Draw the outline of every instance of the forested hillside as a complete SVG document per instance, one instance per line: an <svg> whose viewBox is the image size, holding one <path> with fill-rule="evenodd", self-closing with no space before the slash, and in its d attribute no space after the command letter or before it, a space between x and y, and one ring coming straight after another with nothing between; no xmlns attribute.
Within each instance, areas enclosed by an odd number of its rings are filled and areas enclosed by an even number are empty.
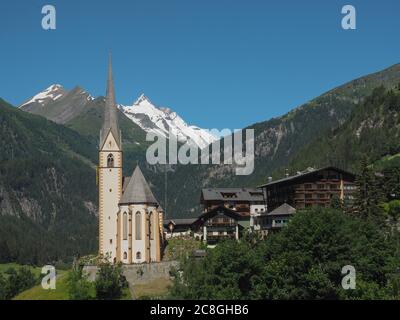
<svg viewBox="0 0 400 320"><path fill-rule="evenodd" d="M400 84L394 88L387 91L384 87L379 87L374 90L372 94L354 108L349 118L343 125L332 131L320 136L318 139L299 152L291 161L288 166L291 172L309 166L314 166L319 167L327 165L333 165L346 169L356 171L359 163L363 157L368 157L370 162L375 162L383 157L387 158L400 152Z"/></svg>
<svg viewBox="0 0 400 320"><path fill-rule="evenodd" d="M26 113L11 106L0 99L0 129L1 141L0 166L0 262L17 261L23 263L42 263L70 258L78 252L83 254L95 251L97 247L97 193L94 187L95 175L95 165L97 154L95 145L74 131L40 117Z"/></svg>
<svg viewBox="0 0 400 320"><path fill-rule="evenodd" d="M311 165L319 165L326 162L317 160L335 154L334 149L321 148L304 149L314 144L319 137L324 137L337 130L351 117L353 109L357 106L363 112L363 101L375 88L382 86L388 89L396 87L400 81L400 65L398 64L387 69L352 81L330 91L291 111L281 117L258 123L248 127L255 130L255 169L252 175L246 176L236 176L233 172L233 166L227 165L194 165L178 166L173 174L169 175L168 182L170 186L168 193L169 204L167 208L174 215L181 216L194 215L200 211L199 197L201 188L206 187L229 186L256 186L265 182L270 175L278 176L290 164L294 168L302 170ZM365 141L375 138L366 136L359 139ZM385 122L384 127L391 124ZM310 161L303 161L304 157Z"/></svg>

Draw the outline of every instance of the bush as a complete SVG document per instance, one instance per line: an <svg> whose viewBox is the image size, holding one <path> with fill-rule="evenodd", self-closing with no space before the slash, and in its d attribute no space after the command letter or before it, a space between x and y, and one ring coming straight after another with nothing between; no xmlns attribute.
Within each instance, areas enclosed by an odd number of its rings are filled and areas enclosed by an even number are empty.
<svg viewBox="0 0 400 320"><path fill-rule="evenodd" d="M397 222L400 218L400 200L393 200L388 203L388 208L387 212L390 217L395 221Z"/></svg>
<svg viewBox="0 0 400 320"><path fill-rule="evenodd" d="M28 267L23 266L15 270L14 268L10 268L6 270L7 277L0 275L0 299L10 299L12 298L21 292L28 289L32 287L36 284L36 280L32 272Z"/></svg>
<svg viewBox="0 0 400 320"><path fill-rule="evenodd" d="M128 283L122 273L122 268L121 264L113 265L107 262L102 262L95 282L96 298L102 300L113 300L121 298L124 288L128 287Z"/></svg>
<svg viewBox="0 0 400 320"><path fill-rule="evenodd" d="M85 300L94 299L95 295L94 284L88 281L86 275L83 274L83 269L80 265L71 271L69 275L68 282L68 292L70 300Z"/></svg>
<svg viewBox="0 0 400 320"><path fill-rule="evenodd" d="M4 277L2 273L0 273L0 300L4 300L7 299L7 290L6 292L7 285L7 281L5 277Z"/></svg>

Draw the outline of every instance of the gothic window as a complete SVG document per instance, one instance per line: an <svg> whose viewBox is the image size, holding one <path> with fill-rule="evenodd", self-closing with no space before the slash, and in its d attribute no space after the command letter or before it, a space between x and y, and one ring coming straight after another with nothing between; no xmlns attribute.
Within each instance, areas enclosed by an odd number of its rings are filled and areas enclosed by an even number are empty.
<svg viewBox="0 0 400 320"><path fill-rule="evenodd" d="M140 240L142 239L141 234L141 213L138 211L135 216L135 238L136 240Z"/></svg>
<svg viewBox="0 0 400 320"><path fill-rule="evenodd" d="M127 214L128 213L124 212L123 217L123 239L126 240L127 240L128 228Z"/></svg>
<svg viewBox="0 0 400 320"><path fill-rule="evenodd" d="M127 259L127 252L124 252L123 257L123 259Z"/></svg>
<svg viewBox="0 0 400 320"><path fill-rule="evenodd" d="M107 167L114 167L114 158L112 154L109 154L107 157Z"/></svg>
<svg viewBox="0 0 400 320"><path fill-rule="evenodd" d="M137 252L136 255L136 259L139 260L141 259L141 252Z"/></svg>

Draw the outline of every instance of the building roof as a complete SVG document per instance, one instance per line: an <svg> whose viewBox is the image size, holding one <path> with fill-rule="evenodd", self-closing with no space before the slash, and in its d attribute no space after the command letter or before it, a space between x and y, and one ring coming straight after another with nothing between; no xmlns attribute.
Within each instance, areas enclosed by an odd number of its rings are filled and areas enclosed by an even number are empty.
<svg viewBox="0 0 400 320"><path fill-rule="evenodd" d="M120 132L118 124L118 116L117 111L118 113L117 107L115 101L115 95L113 79L112 72L112 65L111 54L109 60L108 74L105 106L104 115L104 121L100 136L100 149L103 145L110 131L114 137L119 147L121 147L120 142L121 144Z"/></svg>
<svg viewBox="0 0 400 320"><path fill-rule="evenodd" d="M133 204L137 203L144 204L154 204L158 206L158 202L154 196L139 166L137 165L132 175L129 179L129 181L126 186L119 204Z"/></svg>
<svg viewBox="0 0 400 320"><path fill-rule="evenodd" d="M332 166L326 166L328 167L318 168L320 169L309 168L301 172L298 172L296 175L290 176L267 183L260 186L258 187L267 187L278 184L286 182L290 182L316 173L325 170L331 170L335 171L355 177L356 176L352 173Z"/></svg>
<svg viewBox="0 0 400 320"><path fill-rule="evenodd" d="M122 192L124 193L128 185L131 178L129 175L128 177L124 177L123 180L123 185Z"/></svg>
<svg viewBox="0 0 400 320"><path fill-rule="evenodd" d="M272 211L268 213L264 214L264 216L276 216L293 215L296 211L297 210L285 202L284 204L283 204Z"/></svg>
<svg viewBox="0 0 400 320"><path fill-rule="evenodd" d="M167 221L164 222L164 225L167 225L171 223L175 225L190 225L197 221L199 219L197 218L183 218L179 219L171 219Z"/></svg>
<svg viewBox="0 0 400 320"><path fill-rule="evenodd" d="M236 220L240 220L249 219L250 216L244 216L239 213L239 212L229 209L224 206L218 206L209 211L204 213L199 216L198 220L204 221L209 219L217 215L225 215L232 218Z"/></svg>
<svg viewBox="0 0 400 320"><path fill-rule="evenodd" d="M255 188L202 188L202 200L208 201L212 200L223 201L264 201L262 190Z"/></svg>

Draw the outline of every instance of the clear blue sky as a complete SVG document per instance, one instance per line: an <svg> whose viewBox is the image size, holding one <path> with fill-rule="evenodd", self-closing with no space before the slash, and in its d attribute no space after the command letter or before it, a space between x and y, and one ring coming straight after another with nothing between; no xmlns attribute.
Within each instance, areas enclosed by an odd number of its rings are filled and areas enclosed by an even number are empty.
<svg viewBox="0 0 400 320"><path fill-rule="evenodd" d="M79 84L95 96L104 95L108 52L112 49L117 102L130 105L142 91L157 105L173 107L187 122L207 128L239 128L282 114L331 88L355 78L400 62L400 0L349 0L345 1L299 0L260 1L250 0L162 0L65 1L1 0L0 5L0 97L16 105L53 83L59 83L69 89ZM47 32L41 28L41 7L46 4L54 4L57 11L57 30ZM341 7L346 4L353 4L357 10L357 31L341 29Z"/></svg>

